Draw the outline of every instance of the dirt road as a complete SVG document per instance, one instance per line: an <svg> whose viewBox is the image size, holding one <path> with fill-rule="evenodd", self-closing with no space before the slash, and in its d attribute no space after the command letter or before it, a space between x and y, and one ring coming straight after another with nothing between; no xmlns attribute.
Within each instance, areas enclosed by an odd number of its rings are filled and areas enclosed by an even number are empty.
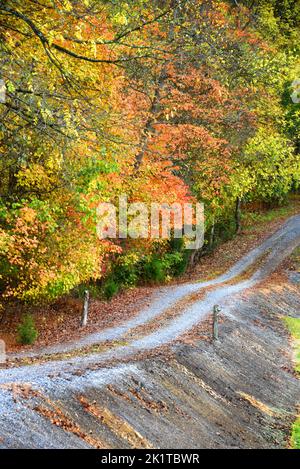
<svg viewBox="0 0 300 469"><path fill-rule="evenodd" d="M288 339L279 315L299 315L300 299L296 277L292 282L283 278L274 280L271 275L278 266L300 243L300 216L293 216L276 233L242 259L224 275L204 283L197 282L158 289L157 296L150 299L149 305L134 318L118 326L85 337L77 343L69 343L29 353L9 356L10 367L0 370L0 447L47 447L157 447L285 447L289 426L294 417L297 397L300 393L299 382L293 374ZM200 337L196 327L210 315L214 303L222 307L222 320L219 342L213 343ZM188 334L192 335L191 345L180 340Z"/></svg>

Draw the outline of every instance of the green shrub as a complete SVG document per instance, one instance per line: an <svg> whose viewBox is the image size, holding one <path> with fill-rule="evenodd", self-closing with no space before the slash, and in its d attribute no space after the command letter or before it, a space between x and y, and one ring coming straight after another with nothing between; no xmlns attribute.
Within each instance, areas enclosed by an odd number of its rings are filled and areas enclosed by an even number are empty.
<svg viewBox="0 0 300 469"><path fill-rule="evenodd" d="M108 300L112 299L118 292L119 290L119 285L112 279L108 279L104 285L103 290L104 297Z"/></svg>
<svg viewBox="0 0 300 469"><path fill-rule="evenodd" d="M231 219L227 219L222 222L218 223L215 228L215 232L217 243L224 242L229 241L227 240L233 239L236 233L236 224L235 220Z"/></svg>
<svg viewBox="0 0 300 469"><path fill-rule="evenodd" d="M89 290L90 295L92 298L101 299L102 297L102 291L101 286L95 283L92 283L85 287L87 288L83 291ZM82 297L84 297L84 292L83 293Z"/></svg>
<svg viewBox="0 0 300 469"><path fill-rule="evenodd" d="M77 298L83 299L84 297L85 291L88 290L92 298L101 299L103 298L102 289L100 285L96 282L91 282L91 283L79 285L76 289L73 290L73 295Z"/></svg>
<svg viewBox="0 0 300 469"><path fill-rule="evenodd" d="M29 314L28 314L23 317L21 322L19 326L18 327L18 342L22 344L23 345L29 345L34 343L38 336L38 332L36 329L34 321L31 315Z"/></svg>
<svg viewBox="0 0 300 469"><path fill-rule="evenodd" d="M178 252L166 253L161 259L162 262L165 270L169 277L176 277L184 273L187 267L188 263L189 254L188 250L183 252Z"/></svg>
<svg viewBox="0 0 300 469"><path fill-rule="evenodd" d="M113 276L116 282L121 285L127 287L135 286L137 284L138 278L138 274L136 266L133 264L117 264L114 268L113 272Z"/></svg>
<svg viewBox="0 0 300 469"><path fill-rule="evenodd" d="M169 244L171 252L182 252L184 248L184 238L171 238L169 242Z"/></svg>
<svg viewBox="0 0 300 469"><path fill-rule="evenodd" d="M173 258L173 261L170 267L170 273L172 276L177 277L184 274L187 269L189 260L190 252L187 250L179 254L177 252L177 256Z"/></svg>
<svg viewBox="0 0 300 469"><path fill-rule="evenodd" d="M165 267L161 259L155 258L157 257L153 257L149 256L151 257L147 257L145 262L144 262L142 270L142 274L143 278L147 281L158 283L165 281L166 277L166 272Z"/></svg>

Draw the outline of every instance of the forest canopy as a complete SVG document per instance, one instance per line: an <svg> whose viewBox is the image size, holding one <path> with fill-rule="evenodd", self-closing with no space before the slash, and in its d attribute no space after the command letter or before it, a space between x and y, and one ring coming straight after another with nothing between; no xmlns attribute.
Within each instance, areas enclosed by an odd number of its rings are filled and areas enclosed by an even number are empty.
<svg viewBox="0 0 300 469"><path fill-rule="evenodd" d="M231 1L201 0L109 0L2 0L0 6L0 77L5 87L5 99L0 99L0 291L3 303L14 300L26 302L52 301L84 283L106 280L108 296L116 290L115 285L133 285L155 272L158 279L168 273L181 272L187 260L185 254L170 241L161 243L150 240L99 240L96 231L96 209L100 202L116 202L120 194L127 194L130 201L169 203L205 202L207 238L217 224L234 217L240 202L281 203L300 182L300 101L291 99L296 80L300 80L300 2L296 0ZM158 256L164 267L158 268Z"/></svg>

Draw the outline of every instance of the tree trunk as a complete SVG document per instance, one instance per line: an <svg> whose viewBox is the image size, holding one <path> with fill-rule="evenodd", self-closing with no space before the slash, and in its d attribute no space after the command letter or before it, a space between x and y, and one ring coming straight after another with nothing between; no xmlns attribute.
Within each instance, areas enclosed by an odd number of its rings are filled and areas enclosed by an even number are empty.
<svg viewBox="0 0 300 469"><path fill-rule="evenodd" d="M144 155L147 149L150 137L155 132L154 125L157 119L160 107L160 103L162 96L162 92L165 86L167 77L166 68L167 62L162 67L159 75L154 95L151 106L149 110L150 115L145 125L142 137L140 143L140 149L135 158L134 170L138 171L142 163Z"/></svg>
<svg viewBox="0 0 300 469"><path fill-rule="evenodd" d="M211 229L210 233L209 242L209 249L211 250L213 249L215 234L215 221L214 217L213 217Z"/></svg>
<svg viewBox="0 0 300 469"><path fill-rule="evenodd" d="M236 232L236 234L239 234L241 229L241 200L238 196L236 200L235 214Z"/></svg>
<svg viewBox="0 0 300 469"><path fill-rule="evenodd" d="M138 171L142 163L144 155L147 150L150 137L155 133L154 125L157 120L160 110L160 105L164 89L167 83L168 79L167 67L171 60L167 59L162 65L159 73L153 98L152 103L149 110L149 116L144 128L143 134L140 143L140 149L135 158L134 169ZM168 39L171 43L174 39L174 28L177 21L178 12L181 7L181 0L173 0L172 5L173 10L174 8L173 14L174 20L169 24Z"/></svg>

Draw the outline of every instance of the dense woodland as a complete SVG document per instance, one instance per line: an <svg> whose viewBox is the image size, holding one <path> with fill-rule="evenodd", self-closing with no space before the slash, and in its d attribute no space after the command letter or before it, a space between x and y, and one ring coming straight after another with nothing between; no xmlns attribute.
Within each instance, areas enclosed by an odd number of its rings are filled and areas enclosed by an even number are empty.
<svg viewBox="0 0 300 469"><path fill-rule="evenodd" d="M149 281L162 281L183 272L189 261L189 254L178 240L99 240L96 231L96 208L100 202L117 202L119 195L126 193L130 201L179 203L200 201L205 203L206 247L212 248L218 237L229 236L239 228L240 205L258 202L280 204L298 187L300 174L300 105L292 101L293 81L300 78L300 0L240 0L236 1L196 0L0 0L0 78L5 82L6 98L0 102L0 287L2 308L7 302L34 303L53 301L61 296L89 285L92 293L100 291L108 298L122 288Z"/></svg>

